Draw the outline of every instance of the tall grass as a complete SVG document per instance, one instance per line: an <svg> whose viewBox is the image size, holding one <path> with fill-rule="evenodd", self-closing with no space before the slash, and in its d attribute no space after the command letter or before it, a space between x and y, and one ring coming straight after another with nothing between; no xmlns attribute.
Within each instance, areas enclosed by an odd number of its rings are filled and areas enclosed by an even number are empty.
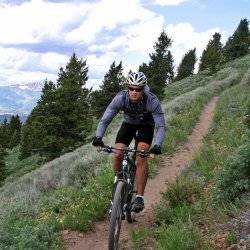
<svg viewBox="0 0 250 250"><path fill-rule="evenodd" d="M165 92L165 100L169 101L177 97L178 96L191 91L199 87L201 87L205 86L211 82L217 80L221 80L227 77L232 73L237 72L237 73L240 71L233 69L235 68L227 67L217 72L213 75L207 75L207 72L202 72L196 75L193 75L176 82L167 86Z"/></svg>
<svg viewBox="0 0 250 250"><path fill-rule="evenodd" d="M50 246L57 245L54 236L58 230L68 228L85 230L90 227L94 221L104 216L105 206L108 202L112 176L112 172L101 170L105 166L110 165L109 161L110 157L105 154L98 154L90 144L82 146L73 152L64 155L44 165L38 169L21 177L13 183L8 183L0 189L0 231L6 234L0 234L0 245L2 249L12 246L11 239L21 237L16 229L16 225L21 221L31 220L34 225L38 225L36 230L45 230L50 237L46 241ZM228 70L224 69L216 74L216 80L211 79L205 86L197 88L168 102L167 100L163 102L162 106L167 115L169 131L163 148L169 153L173 152L177 144L186 139L198 117L205 103L213 96L218 94L223 90L235 84L239 83L244 72L238 72L233 69ZM105 143L112 144L117 130L121 121L119 115L111 125L105 139ZM95 202L90 198L80 202L84 195L91 197L90 192L96 200L103 197L101 206ZM32 241L41 243L44 239L39 238L39 234L33 234L37 236ZM93 181L94 176L99 176L96 181ZM25 237L22 236L23 244L25 243ZM58 204L56 209L53 204ZM96 183L93 187L93 182Z"/></svg>
<svg viewBox="0 0 250 250"><path fill-rule="evenodd" d="M207 241L202 236L200 228L201 226L207 235L217 223L225 219L229 208L230 208L230 214L235 206L228 202L240 197L244 192L250 192L250 187L249 162L250 132L244 121L244 116L250 112L248 105L250 98L249 86L245 84L239 84L223 92L216 109L214 124L210 134L205 138L203 147L200 153L196 155L193 165L185 172L177 182L172 184L164 194L161 204L158 208L158 213L157 222L159 226L156 230L155 240L158 249L177 249L214 249L214 245L209 246Z"/></svg>
<svg viewBox="0 0 250 250"><path fill-rule="evenodd" d="M164 143L164 147L168 153L172 153L176 147L176 145L184 140L191 131L194 124L198 119L203 106L214 96L218 94L225 89L238 83L242 77L242 73L233 72L224 79L220 80L216 80L212 81L204 87L199 87L192 91L184 94L167 103L163 103L163 108L168 117L168 131L167 137Z"/></svg>

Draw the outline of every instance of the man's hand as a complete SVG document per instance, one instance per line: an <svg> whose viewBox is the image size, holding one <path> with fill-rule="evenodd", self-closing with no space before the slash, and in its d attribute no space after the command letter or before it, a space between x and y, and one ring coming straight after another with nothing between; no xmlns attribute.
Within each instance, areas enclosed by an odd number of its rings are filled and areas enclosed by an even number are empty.
<svg viewBox="0 0 250 250"><path fill-rule="evenodd" d="M157 154L162 154L161 150L161 146L159 145L154 145L153 148L150 149L150 153L152 154L159 155Z"/></svg>
<svg viewBox="0 0 250 250"><path fill-rule="evenodd" d="M96 147L104 147L104 144L101 137L94 137L93 140L92 145Z"/></svg>

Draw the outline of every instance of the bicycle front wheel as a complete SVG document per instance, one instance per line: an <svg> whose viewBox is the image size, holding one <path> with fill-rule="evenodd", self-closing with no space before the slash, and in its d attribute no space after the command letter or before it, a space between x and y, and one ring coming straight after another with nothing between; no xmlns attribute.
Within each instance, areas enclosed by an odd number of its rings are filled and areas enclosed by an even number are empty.
<svg viewBox="0 0 250 250"><path fill-rule="evenodd" d="M127 206L130 208L127 208L126 215L126 219L128 223L132 223L134 221L132 216L131 207L132 200L133 194L130 194L128 197L127 202Z"/></svg>
<svg viewBox="0 0 250 250"><path fill-rule="evenodd" d="M115 192L113 200L112 210L111 215L110 222L109 241L109 250L114 250L118 249L118 244L120 232L121 225L122 221L123 211L123 199L125 191L125 183L122 181L118 181Z"/></svg>

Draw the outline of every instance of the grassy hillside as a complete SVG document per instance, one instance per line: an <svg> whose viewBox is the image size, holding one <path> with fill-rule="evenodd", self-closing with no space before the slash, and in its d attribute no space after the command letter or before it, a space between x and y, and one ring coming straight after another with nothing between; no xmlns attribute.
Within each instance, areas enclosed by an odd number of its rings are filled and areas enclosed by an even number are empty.
<svg viewBox="0 0 250 250"><path fill-rule="evenodd" d="M163 195L162 203L158 206L157 221L158 226L154 230L154 235L153 240L155 249L221 249L222 246L226 247L241 241L231 227L219 233L223 235L224 239L218 242L216 233L218 225L237 215L244 202L249 199L250 187L250 176L249 172L250 160L250 73L249 69L242 79L241 84L232 87L224 91L221 95L216 110L214 124L209 135L205 138L203 148L195 158L192 166L180 176L176 183L172 184L169 188ZM152 229L149 231L145 230L134 232L134 243L136 248L142 249L146 237L152 235ZM244 239L246 244L250 247L250 231L249 234L249 239Z"/></svg>
<svg viewBox="0 0 250 250"><path fill-rule="evenodd" d="M12 150L8 149L7 155L5 158L6 167L7 173L6 171L7 177L4 181L4 183L12 182L16 180L18 178L40 167L44 159L40 156L37 154L35 154L22 160L19 159L20 152L19 151L20 146L16 146Z"/></svg>
<svg viewBox="0 0 250 250"><path fill-rule="evenodd" d="M112 176L112 172L110 168L110 156L96 152L90 144L81 147L73 152L66 154L19 178L13 182L6 183L0 190L0 249L17 249L56 249L61 247L58 232L62 229L74 229L85 230L91 227L94 221L103 217L110 195ZM250 55L229 64L213 76L197 75L193 76L169 86L166 90L166 97L162 103L163 109L167 116L169 133L164 144L164 151L171 154L178 144L184 141L198 118L204 105L214 96L219 94L224 90L241 82L247 82L249 78ZM104 142L111 145L114 141L115 135L121 121L120 115L112 122ZM98 198L100 202L96 203Z"/></svg>

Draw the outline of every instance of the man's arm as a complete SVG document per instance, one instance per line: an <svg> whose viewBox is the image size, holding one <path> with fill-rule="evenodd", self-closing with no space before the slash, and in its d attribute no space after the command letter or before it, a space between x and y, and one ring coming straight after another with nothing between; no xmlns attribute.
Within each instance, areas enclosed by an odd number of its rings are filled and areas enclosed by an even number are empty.
<svg viewBox="0 0 250 250"><path fill-rule="evenodd" d="M96 137L100 137L101 138L103 137L108 126L112 120L119 111L121 108L122 99L122 95L119 93L118 93L111 102L108 106L103 115L98 125L96 132Z"/></svg>
<svg viewBox="0 0 250 250"><path fill-rule="evenodd" d="M156 133L155 144L159 146L161 146L164 140L166 132L166 124L164 114L161 107L159 100L156 98L153 99L152 108L152 115L155 123Z"/></svg>

